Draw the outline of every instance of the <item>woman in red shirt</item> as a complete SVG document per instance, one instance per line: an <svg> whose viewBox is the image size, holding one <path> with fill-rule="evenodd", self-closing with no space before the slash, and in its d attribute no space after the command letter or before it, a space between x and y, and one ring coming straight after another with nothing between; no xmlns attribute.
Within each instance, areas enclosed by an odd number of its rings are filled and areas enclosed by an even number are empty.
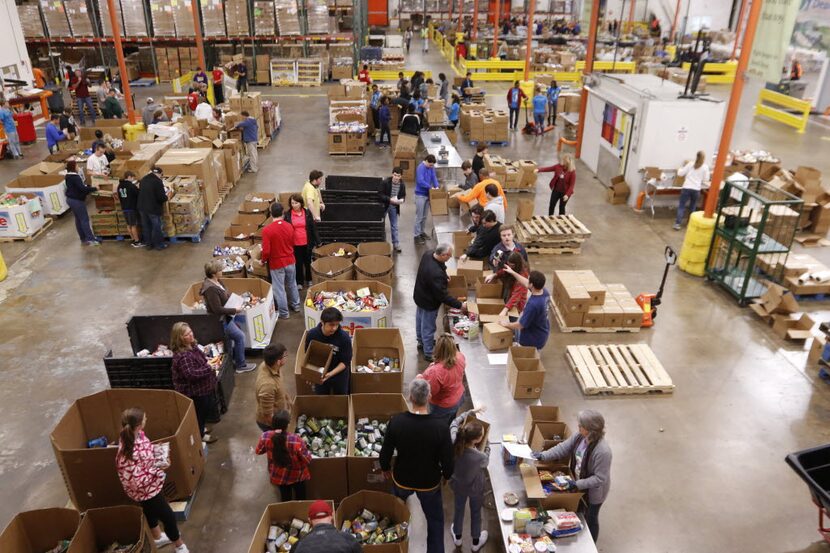
<svg viewBox="0 0 830 553"><path fill-rule="evenodd" d="M554 174L549 184L551 192L548 215L553 215L557 203L559 203L559 214L564 216L566 204L573 195L575 184L575 167L573 159L570 154L563 154L560 159L560 163L552 166L537 169L536 173L553 172Z"/></svg>
<svg viewBox="0 0 830 553"><path fill-rule="evenodd" d="M434 362L421 374L416 378L424 378L430 385L430 413L436 416L447 418L448 424L454 419L463 400L465 390L463 381L466 362L466 358L458 349L452 335L445 333L436 340L433 354Z"/></svg>
<svg viewBox="0 0 830 553"><path fill-rule="evenodd" d="M157 548L174 543L176 553L188 553L188 549L181 538L173 511L163 495L162 490L166 476L164 471L169 467L169 458L163 455L159 447L159 453L144 433L147 419L145 412L139 408L131 408L124 411L121 418L122 428L120 433L119 446L116 458L116 469L123 488L127 496L140 504L145 515ZM165 533L160 530L159 521L163 522Z"/></svg>
<svg viewBox="0 0 830 553"><path fill-rule="evenodd" d="M306 498L305 482L311 478L308 467L312 457L302 438L297 434L286 432L291 416L285 409L273 414L272 423L273 430L265 431L261 436L255 450L257 455L267 454L268 469L271 483L279 488L281 501L302 500Z"/></svg>
<svg viewBox="0 0 830 553"><path fill-rule="evenodd" d="M311 286L311 271L312 251L317 245L319 241L313 216L309 209L305 208L303 199L301 194L291 194L290 199L290 208L285 215L285 221L291 224L294 230L294 248L297 288L301 289L304 285Z"/></svg>

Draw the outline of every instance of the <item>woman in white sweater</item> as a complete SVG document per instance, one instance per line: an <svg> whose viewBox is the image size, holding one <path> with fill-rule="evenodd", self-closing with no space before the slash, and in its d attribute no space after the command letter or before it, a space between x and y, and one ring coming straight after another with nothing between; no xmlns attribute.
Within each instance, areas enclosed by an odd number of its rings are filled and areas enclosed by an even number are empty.
<svg viewBox="0 0 830 553"><path fill-rule="evenodd" d="M681 190L674 230L680 230L682 221L685 217L688 205L688 213L691 214L696 209L702 187L706 183L710 180L710 168L705 162L705 153L702 151L698 151L694 162L688 162L681 168L677 172L678 176L685 177L685 181Z"/></svg>

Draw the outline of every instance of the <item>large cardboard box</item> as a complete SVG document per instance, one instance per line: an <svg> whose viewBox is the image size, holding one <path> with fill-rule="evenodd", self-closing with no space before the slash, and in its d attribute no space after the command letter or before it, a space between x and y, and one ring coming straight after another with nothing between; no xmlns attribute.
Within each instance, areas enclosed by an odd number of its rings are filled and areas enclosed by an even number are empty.
<svg viewBox="0 0 830 553"><path fill-rule="evenodd" d="M472 243L474 236L473 234L467 232L465 229L461 231L455 231L452 233L453 253L456 258L464 254L467 247Z"/></svg>
<svg viewBox="0 0 830 553"><path fill-rule="evenodd" d="M610 185L607 190L606 198L609 203L614 204L625 204L630 194L630 188L625 181L624 175L619 175L611 179Z"/></svg>
<svg viewBox="0 0 830 553"><path fill-rule="evenodd" d="M313 501L307 500L305 501L289 501L267 505L252 538L248 553L262 553L267 550L265 545L267 540L270 526L273 524L285 525L290 524L293 519L297 519L307 523L308 519L308 510ZM330 500L329 503L333 513L334 511L334 504Z"/></svg>
<svg viewBox="0 0 830 553"><path fill-rule="evenodd" d="M496 323L487 323L483 325L482 342L488 350L492 351L496 350L505 349L511 346L513 342L513 331Z"/></svg>
<svg viewBox="0 0 830 553"><path fill-rule="evenodd" d="M411 515L406 503L402 500L390 494L376 491L363 490L350 495L341 501L335 513L335 527L341 528L344 521L354 519L363 509L367 509L382 518L387 516L393 525L405 522L409 524ZM363 545L363 551L367 553L386 553L385 545ZM408 537L399 543L402 553L408 553Z"/></svg>
<svg viewBox="0 0 830 553"><path fill-rule="evenodd" d="M42 175L34 176L27 179L28 184L24 184L20 179L15 179L6 184L6 192L23 193L35 194L40 200L45 215L59 215L67 211L69 207L66 196L65 176L60 174L52 173Z"/></svg>
<svg viewBox="0 0 830 553"><path fill-rule="evenodd" d="M418 137L404 133L399 134L394 152L394 158L415 159L418 145Z"/></svg>
<svg viewBox="0 0 830 553"><path fill-rule="evenodd" d="M439 188L437 189L433 188L429 190L430 209L433 216L437 216L448 215L449 211L448 202L449 196L445 188Z"/></svg>
<svg viewBox="0 0 830 553"><path fill-rule="evenodd" d="M511 346L508 351L507 375L509 387L514 399L533 399L540 398L544 382L545 371L536 348L527 346Z"/></svg>
<svg viewBox="0 0 830 553"><path fill-rule="evenodd" d="M272 334L277 323L278 317L272 298L271 286L264 280L257 278L224 278L220 281L229 292L241 295L247 292L256 297L265 299L261 302L242 313L235 316L235 320L243 330L247 348L261 349L270 344ZM203 300L199 293L203 283L198 282L192 284L187 290L180 303L182 313L188 314L206 312L206 310L195 305Z"/></svg>
<svg viewBox="0 0 830 553"><path fill-rule="evenodd" d="M133 505L123 505L104 508L90 509L85 513L76 533L69 545L66 553L97 553L101 551L107 551L114 542L121 544L135 544L135 550L144 553L155 553L157 549L141 507Z"/></svg>
<svg viewBox="0 0 830 553"><path fill-rule="evenodd" d="M22 185L33 187L45 184L54 184L54 179L45 178L51 175L57 175L65 169L65 164L61 163L42 161L20 172L16 180Z"/></svg>
<svg viewBox="0 0 830 553"><path fill-rule="evenodd" d="M391 493L391 481L386 479L379 467L379 457L360 457L355 455L356 445L356 424L359 419L366 418L387 424L392 415L408 411L408 407L403 395L399 393L352 393L351 398L350 428L352 432L349 436L348 459L347 457L349 493L353 494L362 490L371 490Z"/></svg>
<svg viewBox="0 0 830 553"><path fill-rule="evenodd" d="M12 519L0 535L0 551L11 553L41 553L45 551L51 551L60 541L72 539L78 528L81 519L77 510L65 508L49 508L19 513Z"/></svg>
<svg viewBox="0 0 830 553"><path fill-rule="evenodd" d="M472 285L478 281L484 274L484 266L483 261L469 259L463 261L459 260L457 264L457 274L462 275L467 279L468 285Z"/></svg>
<svg viewBox="0 0 830 553"><path fill-rule="evenodd" d="M31 236L41 229L45 223L45 214L40 199L36 194L28 193L13 193L14 197L26 198L25 203L21 205L0 206L0 237L15 238L23 238Z"/></svg>
<svg viewBox="0 0 830 553"><path fill-rule="evenodd" d="M305 350L302 360L300 369L302 378L307 382L314 384L321 384L331 362L334 351L334 346L315 340L311 340Z"/></svg>
<svg viewBox="0 0 830 553"><path fill-rule="evenodd" d="M294 367L294 376L296 395L314 395L314 386L306 380L302 374L302 364L306 350L305 343L307 335L307 331L304 331L302 336L299 342L295 356Z"/></svg>
<svg viewBox="0 0 830 553"><path fill-rule="evenodd" d="M403 373L405 366L405 349L403 340L400 330L396 328L357 328L353 334L350 390L352 394L390 393L395 394L403 393ZM365 365L368 359L378 360L385 357L399 360L400 370L396 371L372 373L361 373L356 370L357 365Z"/></svg>
<svg viewBox="0 0 830 553"><path fill-rule="evenodd" d="M583 494L582 492L555 492L548 495L543 489L541 480L538 473L539 468L553 472L558 470L570 475L570 471L567 466L548 464L539 464L535 466L523 462L519 467L522 478L528 499L538 501L541 506L545 509L563 509L569 511L576 512Z"/></svg>
<svg viewBox="0 0 830 553"><path fill-rule="evenodd" d="M536 423L543 422L561 422L561 416L560 410L559 406L540 405L530 405L528 409L523 430L523 434L527 442L530 443L533 437L533 428Z"/></svg>
<svg viewBox="0 0 830 553"><path fill-rule="evenodd" d="M449 276L448 289L448 294L453 297L459 299L467 297L468 289L466 278L462 275Z"/></svg>
<svg viewBox="0 0 830 553"><path fill-rule="evenodd" d="M306 329L311 329L319 323L322 311L318 311L314 306L312 299L316 292L327 291L356 291L362 288L368 288L373 293L383 293L388 301L388 307L370 312L354 312L346 311L342 312L344 319L340 326L352 336L357 328L385 328L391 326L392 304L392 287L377 281L326 281L308 288L304 309L305 313Z"/></svg>
<svg viewBox="0 0 830 553"><path fill-rule="evenodd" d="M202 192L205 202L205 213L209 218L214 207L219 201L219 196L217 175L225 168L216 161L213 150L204 148L170 149L157 160L156 165L162 169L165 176L182 175L193 175L201 179Z"/></svg>
<svg viewBox="0 0 830 553"><path fill-rule="evenodd" d="M348 495L347 456L328 458L313 458L309 466L311 477L306 486L307 499L329 499L337 503ZM343 419L348 421L350 412L350 396L303 396L297 395L293 403L289 431L294 432L297 427L297 420L300 415L304 414L310 417ZM350 433L354 430L349 428Z"/></svg>
<svg viewBox="0 0 830 553"><path fill-rule="evenodd" d="M500 280L494 280L488 283L484 278L480 278L476 282L474 287L476 299L503 299L503 282Z"/></svg>
<svg viewBox="0 0 830 553"><path fill-rule="evenodd" d="M125 494L114 468L117 447L87 448L87 441L104 436L111 443L117 443L121 427L121 413L128 408L141 407L147 414L148 422L144 432L153 443L170 442L170 466L164 488L165 497L169 499L183 499L189 497L195 490L204 468L202 445L193 404L190 399L173 391L140 389L111 389L77 399L65 413L50 435L52 446L73 504L80 510L131 503Z"/></svg>
<svg viewBox="0 0 830 553"><path fill-rule="evenodd" d="M500 312L504 309L505 305L503 300L494 298L483 298L478 299L474 302L468 302L467 307L470 312L476 314L481 324L492 323L497 323L500 318ZM518 317L520 315L515 308L508 311L508 316Z"/></svg>
<svg viewBox="0 0 830 553"><path fill-rule="evenodd" d="M536 422L532 432L532 437L529 443L530 447L535 451L543 451L553 447L570 437L571 432L567 424L563 422Z"/></svg>

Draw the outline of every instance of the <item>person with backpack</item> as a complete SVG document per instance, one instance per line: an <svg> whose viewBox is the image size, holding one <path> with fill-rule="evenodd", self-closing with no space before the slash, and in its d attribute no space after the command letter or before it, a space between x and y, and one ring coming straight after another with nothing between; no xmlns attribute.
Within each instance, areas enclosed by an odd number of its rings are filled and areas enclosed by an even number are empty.
<svg viewBox="0 0 830 553"><path fill-rule="evenodd" d="M267 455L267 463L270 482L279 489L281 502L305 500L306 496L306 482L312 478L308 467L312 457L303 439L297 434L288 432L288 427L291 417L287 410L280 410L274 414L271 423L272 429L262 433L257 444L255 451L256 455Z"/></svg>

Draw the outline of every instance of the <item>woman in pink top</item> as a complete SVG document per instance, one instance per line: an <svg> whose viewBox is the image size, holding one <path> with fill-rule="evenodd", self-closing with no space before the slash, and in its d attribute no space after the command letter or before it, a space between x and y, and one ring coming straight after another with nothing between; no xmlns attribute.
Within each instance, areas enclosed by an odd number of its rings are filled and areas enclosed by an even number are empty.
<svg viewBox="0 0 830 553"><path fill-rule="evenodd" d="M430 404L430 413L436 416L446 417L448 423L454 419L463 400L465 390L463 381L466 362L465 356L458 349L452 335L445 333L436 340L433 355L434 361L423 374L417 376L428 381L431 389Z"/></svg>
<svg viewBox="0 0 830 553"><path fill-rule="evenodd" d="M301 194L291 194L290 199L291 209L285 212L285 221L291 224L294 230L294 248L297 289L302 289L303 285L311 286L311 270L312 250L319 244L316 227L312 213L304 205L304 200Z"/></svg>
<svg viewBox="0 0 830 553"><path fill-rule="evenodd" d="M139 408L129 408L122 413L122 428L120 434L119 447L116 458L116 469L123 488L127 496L141 505L154 539L157 549L174 542L176 553L189 553L188 549L181 538L173 511L164 497L162 491L166 475L164 471L169 467L169 460L157 454L156 450L144 433L144 429L147 419L144 411ZM165 532L160 531L159 520L164 524Z"/></svg>

